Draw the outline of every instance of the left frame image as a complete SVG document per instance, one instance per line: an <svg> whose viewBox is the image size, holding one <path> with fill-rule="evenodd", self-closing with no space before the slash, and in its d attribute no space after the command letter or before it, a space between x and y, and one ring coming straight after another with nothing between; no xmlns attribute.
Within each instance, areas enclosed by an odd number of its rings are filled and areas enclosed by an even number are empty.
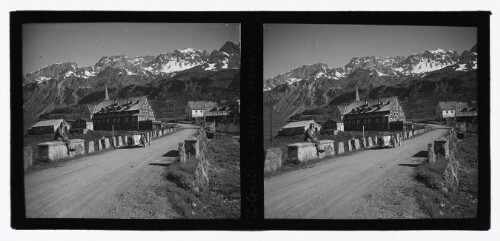
<svg viewBox="0 0 500 241"><path fill-rule="evenodd" d="M239 219L241 210L240 167L240 23L161 23L99 22L79 23L22 23L22 45L22 80L22 90L24 181L25 213L27 219L75 218L82 219Z"/></svg>

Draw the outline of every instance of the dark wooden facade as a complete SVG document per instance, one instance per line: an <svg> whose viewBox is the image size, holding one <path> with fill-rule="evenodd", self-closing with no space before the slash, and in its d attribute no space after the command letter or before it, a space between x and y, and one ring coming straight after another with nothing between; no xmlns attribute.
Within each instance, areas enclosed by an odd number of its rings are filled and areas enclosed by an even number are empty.
<svg viewBox="0 0 500 241"><path fill-rule="evenodd" d="M384 98L366 101L351 109L351 111L344 116L344 131L362 131L364 126L364 131L380 131L399 130L403 130L403 124L406 120L406 117L397 97L391 97L387 98Z"/></svg>
<svg viewBox="0 0 500 241"><path fill-rule="evenodd" d="M144 95L143 97L133 97L133 98L114 100L116 102L103 108L93 115L94 130L140 130L140 124L143 121L151 121L155 120L154 112L147 99Z"/></svg>

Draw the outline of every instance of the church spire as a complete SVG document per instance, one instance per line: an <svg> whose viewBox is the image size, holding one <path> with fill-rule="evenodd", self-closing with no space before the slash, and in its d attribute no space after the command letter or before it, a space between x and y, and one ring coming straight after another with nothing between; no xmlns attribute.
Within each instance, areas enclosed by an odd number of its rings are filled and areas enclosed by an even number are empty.
<svg viewBox="0 0 500 241"><path fill-rule="evenodd" d="M109 100L108 89L107 88L107 84L105 87L105 99L103 100Z"/></svg>
<svg viewBox="0 0 500 241"><path fill-rule="evenodd" d="M354 101L360 101L360 99L358 90L358 86L356 83L356 100Z"/></svg>

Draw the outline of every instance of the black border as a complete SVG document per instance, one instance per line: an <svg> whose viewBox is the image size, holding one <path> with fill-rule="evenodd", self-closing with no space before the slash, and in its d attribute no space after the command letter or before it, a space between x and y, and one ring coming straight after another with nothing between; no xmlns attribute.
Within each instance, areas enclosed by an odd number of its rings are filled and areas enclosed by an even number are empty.
<svg viewBox="0 0 500 241"><path fill-rule="evenodd" d="M490 12L313 12L130 12L96 11L21 11L10 13L11 27L10 31L11 57L11 218L11 226L16 229L87 229L110 230L488 230L490 226L491 209L490 190L490 99ZM26 219L24 203L24 185L22 157L22 119L22 110L18 108L22 102L22 23L61 23L63 22L124 22L241 23L241 101L241 186L242 196L241 219L235 220L126 220L104 219ZM478 102L481 110L479 130L479 161L479 200L478 217L474 219L370 220L264 220L263 167L264 151L262 147L263 133L262 107L263 59L263 23L343 24L386 25L459 26L478 27L478 92Z"/></svg>

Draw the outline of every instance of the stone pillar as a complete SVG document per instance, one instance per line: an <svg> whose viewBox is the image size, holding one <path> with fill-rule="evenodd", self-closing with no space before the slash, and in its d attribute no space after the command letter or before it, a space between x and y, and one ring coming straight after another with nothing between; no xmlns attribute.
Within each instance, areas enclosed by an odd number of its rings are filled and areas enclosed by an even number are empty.
<svg viewBox="0 0 500 241"><path fill-rule="evenodd" d="M179 160L181 163L185 163L186 161L186 154L184 146L184 143L182 142L180 143L179 144L179 150L178 148L179 154Z"/></svg>
<svg viewBox="0 0 500 241"><path fill-rule="evenodd" d="M338 141L338 147L337 154L343 154L345 152L344 147L344 142L340 141L339 143Z"/></svg>
<svg viewBox="0 0 500 241"><path fill-rule="evenodd" d="M436 158L435 153L434 146L434 142L433 144L432 142L428 144L428 162L433 163L435 163Z"/></svg>
<svg viewBox="0 0 500 241"><path fill-rule="evenodd" d="M24 147L23 152L24 166L24 170L26 170L33 165L33 159L32 154L33 156L33 151L31 147L27 146L29 147Z"/></svg>
<svg viewBox="0 0 500 241"><path fill-rule="evenodd" d="M117 142L116 137L112 137L111 140L112 140L112 144L113 148L117 148Z"/></svg>
<svg viewBox="0 0 500 241"><path fill-rule="evenodd" d="M109 138L105 138L100 141L104 142L101 144L103 144L103 148L105 149L109 149L110 147L110 143Z"/></svg>
<svg viewBox="0 0 500 241"><path fill-rule="evenodd" d="M102 139L100 139L97 141L98 145L98 150L103 150L103 144Z"/></svg>
<svg viewBox="0 0 500 241"><path fill-rule="evenodd" d="M368 147L372 147L373 145L372 137L367 137L368 141Z"/></svg>
<svg viewBox="0 0 500 241"><path fill-rule="evenodd" d="M347 151L349 152L353 151L353 145L352 140L348 140L347 143Z"/></svg>
<svg viewBox="0 0 500 241"><path fill-rule="evenodd" d="M118 136L117 138L118 142L118 147L122 147L123 145L122 136Z"/></svg>
<svg viewBox="0 0 500 241"><path fill-rule="evenodd" d="M198 158L199 156L199 142L196 137L191 137L193 138L186 139L184 143L186 154L193 157Z"/></svg>
<svg viewBox="0 0 500 241"><path fill-rule="evenodd" d="M354 146L354 150L359 150L360 148L360 144L359 139L355 139L353 140Z"/></svg>
<svg viewBox="0 0 500 241"><path fill-rule="evenodd" d="M447 139L445 138L441 138L439 139L434 141L434 148L436 156L441 156L447 158L449 158L449 143Z"/></svg>
<svg viewBox="0 0 500 241"><path fill-rule="evenodd" d="M273 148L271 149L267 149L266 151L264 169L265 173L270 173L275 172L281 169L282 163L282 152L281 148Z"/></svg>
<svg viewBox="0 0 500 241"><path fill-rule="evenodd" d="M94 148L94 141L90 141L88 142L87 153L89 154L94 152L95 151Z"/></svg>

